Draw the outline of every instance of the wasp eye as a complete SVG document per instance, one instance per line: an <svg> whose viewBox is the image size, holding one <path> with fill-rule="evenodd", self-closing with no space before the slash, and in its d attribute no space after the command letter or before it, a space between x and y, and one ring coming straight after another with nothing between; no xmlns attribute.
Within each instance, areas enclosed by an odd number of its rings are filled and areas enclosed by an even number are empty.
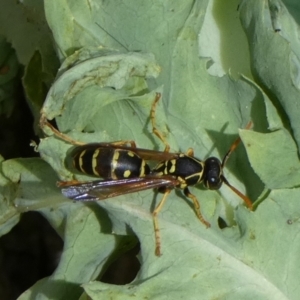
<svg viewBox="0 0 300 300"><path fill-rule="evenodd" d="M216 190L220 188L222 184L222 181L219 176L214 176L214 174L211 174L209 173L206 179L206 180L205 184L207 188L212 190Z"/></svg>

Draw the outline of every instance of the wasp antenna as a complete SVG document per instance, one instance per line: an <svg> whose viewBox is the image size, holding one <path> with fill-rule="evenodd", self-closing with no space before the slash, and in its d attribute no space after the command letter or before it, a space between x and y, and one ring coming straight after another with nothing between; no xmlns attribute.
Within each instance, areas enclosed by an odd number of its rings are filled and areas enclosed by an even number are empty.
<svg viewBox="0 0 300 300"><path fill-rule="evenodd" d="M224 167L227 161L231 154L237 147L241 141L241 139L239 136L233 143L228 151L225 155L223 159L222 164L221 163L222 168ZM253 124L252 121L249 121L245 128L247 130L251 128Z"/></svg>
<svg viewBox="0 0 300 300"><path fill-rule="evenodd" d="M251 121L249 121L246 126L245 129L248 130L252 128L253 124L253 122Z"/></svg>
<svg viewBox="0 0 300 300"><path fill-rule="evenodd" d="M251 201L247 196L242 193L229 183L225 177L223 175L222 177L222 181L235 193L241 198L243 199L243 200L251 211L253 210L253 205Z"/></svg>

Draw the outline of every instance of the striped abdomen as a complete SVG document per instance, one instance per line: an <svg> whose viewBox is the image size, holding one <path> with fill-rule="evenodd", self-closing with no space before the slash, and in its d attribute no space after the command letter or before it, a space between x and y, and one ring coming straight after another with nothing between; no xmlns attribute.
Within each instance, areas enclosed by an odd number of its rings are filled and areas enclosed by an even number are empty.
<svg viewBox="0 0 300 300"><path fill-rule="evenodd" d="M141 177L150 173L150 169L146 162L135 153L129 150L115 148L106 146L107 147L91 144L92 145L87 144L82 146L77 147L72 151L71 156L73 160L73 167L77 170L86 174L104 178L105 179L119 179Z"/></svg>

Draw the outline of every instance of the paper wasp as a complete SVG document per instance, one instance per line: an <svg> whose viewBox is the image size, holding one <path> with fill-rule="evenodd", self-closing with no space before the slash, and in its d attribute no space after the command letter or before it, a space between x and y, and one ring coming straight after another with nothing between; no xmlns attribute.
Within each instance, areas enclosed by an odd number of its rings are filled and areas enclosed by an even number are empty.
<svg viewBox="0 0 300 300"><path fill-rule="evenodd" d="M62 194L71 199L78 201L93 201L102 200L124 194L136 192L152 188L158 188L159 191L164 193L163 197L152 213L154 226L156 247L155 252L156 256L161 256L161 246L159 226L157 217L172 189L176 188L183 189L184 194L193 201L194 209L199 220L209 228L211 224L205 220L201 213L200 205L196 197L190 192L188 187L202 183L207 189L216 190L224 183L245 202L249 209L253 209L251 200L231 185L223 175L223 169L230 155L236 148L240 142L240 138L236 139L224 157L222 161L214 157L207 158L204 162L194 157L193 149L190 148L186 153L169 153L170 147L161 133L156 127L155 120L155 113L157 104L162 94L157 93L151 109L150 118L152 125L153 133L165 144L165 148L164 152L145 149L137 148L134 141L122 141L110 143L100 143L84 144L73 140L56 129L46 120L41 118L41 126L48 126L56 136L77 146L72 151L70 155L73 167L77 170L81 172L103 178L102 180L87 182L60 182L59 185L62 189ZM150 168L147 161L153 161L158 163L154 168ZM246 127L247 130L252 126L251 122Z"/></svg>

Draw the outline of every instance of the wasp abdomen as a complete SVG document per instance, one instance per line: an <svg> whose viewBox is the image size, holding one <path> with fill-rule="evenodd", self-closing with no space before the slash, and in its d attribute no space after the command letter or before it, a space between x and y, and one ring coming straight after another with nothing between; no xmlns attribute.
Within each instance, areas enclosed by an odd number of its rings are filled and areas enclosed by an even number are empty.
<svg viewBox="0 0 300 300"><path fill-rule="evenodd" d="M114 179L127 178L142 177L150 173L150 169L148 165L146 164L145 160L141 159L138 155L131 151L125 150L115 150L115 151L112 162L113 162L113 172L116 177Z"/></svg>
<svg viewBox="0 0 300 300"><path fill-rule="evenodd" d="M119 179L141 177L150 173L150 169L143 159L140 158L137 154L132 151L123 149L119 149L112 147L101 147L87 144L87 145L77 147L72 151L71 155L73 159L73 167L77 170L86 174L104 178L107 179Z"/></svg>

